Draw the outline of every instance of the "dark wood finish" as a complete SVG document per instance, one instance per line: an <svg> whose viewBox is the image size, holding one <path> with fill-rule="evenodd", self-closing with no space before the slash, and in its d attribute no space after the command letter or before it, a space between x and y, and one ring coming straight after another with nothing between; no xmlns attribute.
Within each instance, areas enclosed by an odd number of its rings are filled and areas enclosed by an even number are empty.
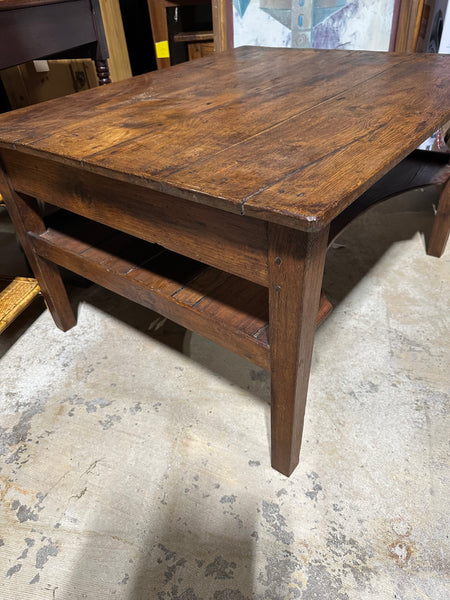
<svg viewBox="0 0 450 600"><path fill-rule="evenodd" d="M205 267L193 261L187 261L181 257L161 253L161 248L149 248L144 255L144 263L140 268L134 261L120 257L121 240L117 236L99 243L80 233L79 238L88 238L88 240L75 239L59 230L50 229L40 234L31 234L34 249L39 256L58 264L153 310L188 328L193 329L228 348L235 351L264 368L268 368L268 346L258 341L254 334L267 322L260 316L253 317L248 311L246 299L250 296L254 301L253 306L259 307L264 306L267 313L267 293L265 288L255 285L249 286L245 280L230 276L227 285L223 285L222 272L210 268L208 272L210 283L207 289L209 295L206 299L201 281L196 281ZM236 326L232 328L223 325L230 321Z"/></svg>
<svg viewBox="0 0 450 600"><path fill-rule="evenodd" d="M23 8L39 6L43 5L60 4L66 2L71 2L74 0L0 0L0 11L5 10L19 9Z"/></svg>
<svg viewBox="0 0 450 600"><path fill-rule="evenodd" d="M0 0L0 65L0 69L14 66L32 60L59 56L83 58L90 58L96 61L97 72L100 85L110 82L109 71L107 62L108 52L98 0L48 0L42 1L36 0L28 2L23 0Z"/></svg>
<svg viewBox="0 0 450 600"><path fill-rule="evenodd" d="M68 299L64 284L57 266L34 253L31 241L26 231L41 233L45 231L45 225L42 219L36 202L33 198L23 197L15 192L10 186L8 181L0 169L0 183L5 204L33 272L38 282L47 306L51 313L56 325L65 332L76 324L76 319Z"/></svg>
<svg viewBox="0 0 450 600"><path fill-rule="evenodd" d="M42 159L4 151L3 161L14 188L18 191L113 227L119 224L123 231L151 242L162 244L169 249L263 285L268 285L267 264L267 228L265 222L253 220L200 205L159 192L146 190L135 184L119 181L111 185L110 179L57 163L48 163Z"/></svg>
<svg viewBox="0 0 450 600"><path fill-rule="evenodd" d="M196 31L194 32L182 32L174 35L174 41L182 43L193 42L201 42L210 41L214 39L214 35L213 31Z"/></svg>
<svg viewBox="0 0 450 600"><path fill-rule="evenodd" d="M269 370L269 346L268 337L260 334L268 325L268 294L267 289L180 255L165 250L161 246L140 242L135 238L88 220L76 218L73 214L60 211L50 218L47 229L40 234L30 233L35 253L39 256L60 265L109 289L158 312L188 328L193 328L207 337ZM323 295L317 325L327 316L332 307Z"/></svg>
<svg viewBox="0 0 450 600"><path fill-rule="evenodd" d="M272 224L269 228L269 268L270 276L269 297L270 315L271 413L272 466L288 477L298 464L314 337L319 306L320 294L328 236L328 227L317 233L306 233Z"/></svg>
<svg viewBox="0 0 450 600"><path fill-rule="evenodd" d="M95 61L97 77L100 85L104 85L110 83L111 83L109 68L107 60L97 60Z"/></svg>
<svg viewBox="0 0 450 600"><path fill-rule="evenodd" d="M419 150L415 150L372 186L337 217L332 221L330 229L329 244L341 233L343 229L355 219L360 214L374 205L398 194L420 187L431 185L439 185L445 183L450 175L450 169L448 165L450 156L444 153ZM440 213L444 214L445 199L438 202L441 206ZM445 229L445 219L440 219L443 228ZM435 225L439 218L435 217ZM436 231L441 228L437 227Z"/></svg>
<svg viewBox="0 0 450 600"><path fill-rule="evenodd" d="M0 116L0 147L11 190L7 199L42 287L54 301L53 312L64 328L72 322L67 314L67 300L60 291L54 264L62 265L163 314L270 369L272 378L272 460L275 468L289 475L298 461L315 326L331 308L320 292L327 242L357 214L394 189L411 183L431 182L435 174L444 183L444 165L425 166L409 153L450 118L450 57L439 55L400 55L381 53L255 48L242 48L100 88ZM73 219L73 229L43 228L28 195L89 218L94 222L80 228ZM94 245L88 238L99 223L177 253L164 254L160 248L147 249L146 263L137 262L129 239L109 231ZM435 241L448 227L448 192L441 197ZM40 264L53 268L50 275Z"/></svg>
<svg viewBox="0 0 450 600"><path fill-rule="evenodd" d="M424 54L410 56L383 53L255 48L239 48L233 53L223 53L174 67L167 74L156 72L115 84L111 94L90 90L71 99L57 99L44 108L25 108L5 122L0 119L0 139L9 146L23 147L42 156L55 155L57 160L78 166L81 160L85 169L115 178L137 181L141 185L229 211L305 230L316 230L326 225L450 117L447 77L448 56ZM427 93L430 85L435 93Z"/></svg>
<svg viewBox="0 0 450 600"><path fill-rule="evenodd" d="M443 254L449 237L450 229L450 179L445 185L439 199L436 215L434 220L433 227L427 249L427 254L438 258Z"/></svg>

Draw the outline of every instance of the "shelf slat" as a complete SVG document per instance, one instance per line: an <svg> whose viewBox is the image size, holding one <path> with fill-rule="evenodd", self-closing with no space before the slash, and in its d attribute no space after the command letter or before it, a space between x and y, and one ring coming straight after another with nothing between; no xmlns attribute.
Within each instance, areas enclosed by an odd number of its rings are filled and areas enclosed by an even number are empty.
<svg viewBox="0 0 450 600"><path fill-rule="evenodd" d="M267 306L267 288L252 283L177 254L163 250L159 245L144 243L125 234L103 227L91 227L89 221L70 214L68 225L57 215L59 222L50 227L41 235L29 233L36 251L39 255L159 313L189 329L194 330L231 350L238 352L263 368L269 368L268 345L266 341L260 342L255 336L268 320L261 317L261 308L256 318L246 302L249 296L255 300L255 307ZM82 225L77 225L75 221L81 221ZM135 245L137 251L130 252ZM124 248L128 255L123 257Z"/></svg>
<svg viewBox="0 0 450 600"><path fill-rule="evenodd" d="M205 265L189 258L165 250L160 246L142 241L74 215L59 211L48 229L41 235L29 233L36 251L39 255L157 312L187 328L194 330L229 349L242 355L263 368L269 369L268 312L268 292L267 288ZM332 306L322 297L318 323L327 315Z"/></svg>
<svg viewBox="0 0 450 600"><path fill-rule="evenodd" d="M214 41L214 31L188 31L186 32L182 32L175 34L173 38L175 42L183 42L187 43L192 42L197 42Z"/></svg>

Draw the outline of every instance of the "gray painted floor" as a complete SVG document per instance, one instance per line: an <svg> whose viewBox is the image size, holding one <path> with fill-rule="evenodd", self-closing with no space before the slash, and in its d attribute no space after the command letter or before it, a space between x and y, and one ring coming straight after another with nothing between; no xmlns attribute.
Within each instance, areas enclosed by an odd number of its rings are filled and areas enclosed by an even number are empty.
<svg viewBox="0 0 450 600"><path fill-rule="evenodd" d="M430 232L432 213L425 193L394 199L363 216L356 227L352 226L329 252L325 288L336 309L317 333L300 465L289 479L272 470L269 463L269 378L264 371L150 312L98 288L69 287L71 296L78 305L78 326L65 334L57 330L39 299L0 337L0 497L0 599L253 600L445 600L450 597L450 554L448 501L450 490L449 445L450 251L439 260L425 255L423 238ZM13 256L14 236L2 214L0 268L22 268L20 254Z"/></svg>

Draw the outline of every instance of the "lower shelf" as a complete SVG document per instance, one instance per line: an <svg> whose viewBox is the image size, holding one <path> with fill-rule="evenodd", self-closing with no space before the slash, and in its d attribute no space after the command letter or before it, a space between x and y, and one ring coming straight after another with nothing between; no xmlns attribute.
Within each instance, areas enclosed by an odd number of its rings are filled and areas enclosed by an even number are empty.
<svg viewBox="0 0 450 600"><path fill-rule="evenodd" d="M266 288L216 269L175 253L164 250L161 246L145 242L75 215L59 211L52 219L47 230L41 235L30 233L36 252L43 257L155 311L189 329L193 330L243 356L265 369L269 368L268 311L268 292ZM326 316L332 307L323 296L319 320Z"/></svg>

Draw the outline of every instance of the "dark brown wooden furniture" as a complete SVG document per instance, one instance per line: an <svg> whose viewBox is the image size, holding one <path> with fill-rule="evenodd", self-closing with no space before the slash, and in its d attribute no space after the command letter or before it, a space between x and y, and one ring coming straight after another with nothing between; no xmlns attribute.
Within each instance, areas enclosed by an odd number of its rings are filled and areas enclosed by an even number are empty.
<svg viewBox="0 0 450 600"><path fill-rule="evenodd" d="M94 60L100 85L110 82L109 70L107 61L108 52L98 0L0 0L0 69L11 67L29 61L44 58L90 58Z"/></svg>
<svg viewBox="0 0 450 600"><path fill-rule="evenodd" d="M246 357L271 372L272 466L289 476L298 462L314 335L317 324L330 309L320 290L328 242L357 214L392 189L392 173L401 171L404 183L427 182L446 165L423 168L412 150L450 117L450 57L438 55L405 55L345 51L242 48L0 116L0 145L3 174L1 190L56 324L65 331L76 323L57 266L67 268L156 311ZM440 201L431 247L439 255L450 227L448 186ZM45 224L36 207L36 198L65 209ZM382 186L371 196L370 186Z"/></svg>

